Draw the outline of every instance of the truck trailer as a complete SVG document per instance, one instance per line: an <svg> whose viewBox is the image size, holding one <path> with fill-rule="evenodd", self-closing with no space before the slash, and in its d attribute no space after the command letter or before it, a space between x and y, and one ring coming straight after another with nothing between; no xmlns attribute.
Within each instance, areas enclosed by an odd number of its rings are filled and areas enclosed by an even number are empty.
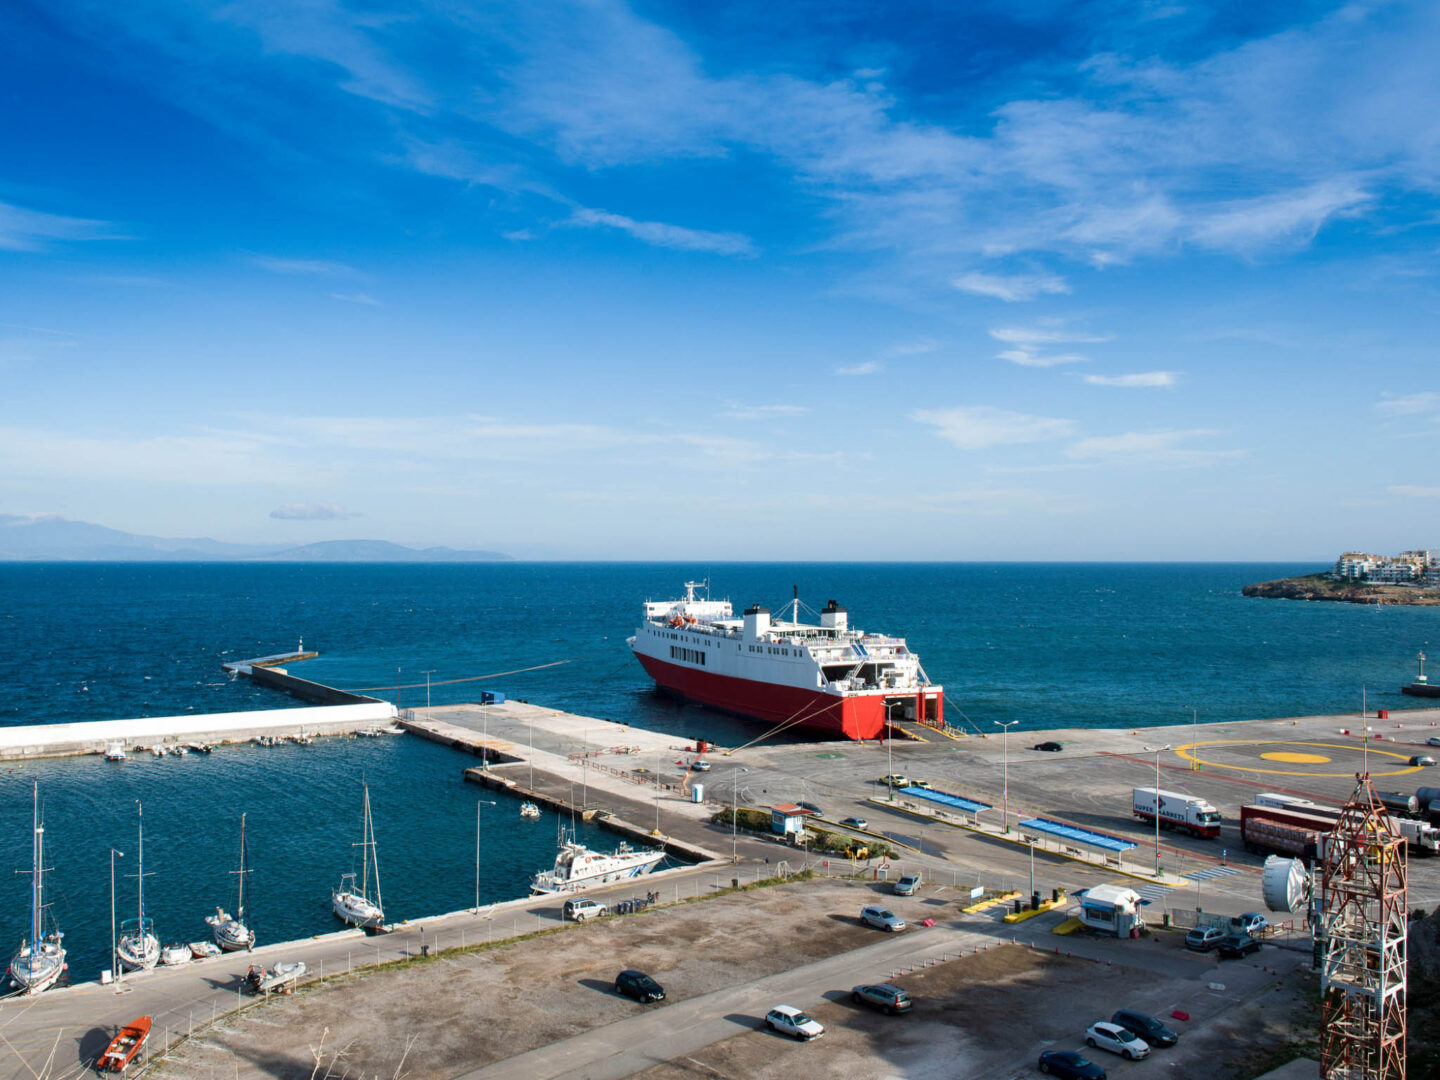
<svg viewBox="0 0 1440 1080"><path fill-rule="evenodd" d="M1413 852L1424 855L1433 855L1440 851L1440 830L1429 822L1398 815L1392 811L1390 818L1396 832L1405 839ZM1258 807L1287 810L1315 817L1328 819L1332 824L1340 819L1344 808L1316 803L1302 798L1274 793L1262 793L1255 796L1255 803Z"/></svg>
<svg viewBox="0 0 1440 1080"><path fill-rule="evenodd" d="M1202 799L1190 795L1153 788L1134 788L1132 798L1132 812L1137 818L1152 823L1156 822L1157 806L1160 828L1182 831L1198 837L1217 838L1220 834L1221 816L1215 807Z"/></svg>
<svg viewBox="0 0 1440 1080"><path fill-rule="evenodd" d="M1328 817L1303 813L1296 810L1252 805L1241 806L1241 834L1246 851L1259 854L1283 854L1312 862L1323 852L1325 838L1334 827L1334 820Z"/></svg>

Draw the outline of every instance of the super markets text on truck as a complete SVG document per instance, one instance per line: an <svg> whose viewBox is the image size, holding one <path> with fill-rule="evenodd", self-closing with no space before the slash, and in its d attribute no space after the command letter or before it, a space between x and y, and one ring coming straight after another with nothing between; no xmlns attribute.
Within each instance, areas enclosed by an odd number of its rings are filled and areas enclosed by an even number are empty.
<svg viewBox="0 0 1440 1080"><path fill-rule="evenodd" d="M1179 830L1198 837L1215 838L1220 835L1221 815L1215 807L1202 799L1180 793L1151 788L1134 788L1133 793L1133 815L1142 820L1155 823L1157 811L1161 828Z"/></svg>

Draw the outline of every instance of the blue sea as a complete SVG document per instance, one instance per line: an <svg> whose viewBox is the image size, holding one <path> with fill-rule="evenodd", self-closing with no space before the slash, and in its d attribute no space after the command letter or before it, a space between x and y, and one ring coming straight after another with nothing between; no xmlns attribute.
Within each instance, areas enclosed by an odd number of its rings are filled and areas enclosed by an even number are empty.
<svg viewBox="0 0 1440 1080"><path fill-rule="evenodd" d="M946 687L947 719L993 731L993 722L1019 720L1017 729L1170 724L1359 710L1363 686L1372 707L1404 707L1398 688L1414 675L1416 651L1432 647L1440 610L1242 598L1244 584L1321 569L1311 564L532 564L471 565L0 564L0 725L284 707L294 700L244 681L231 681L220 665L293 649L302 639L321 656L291 669L326 684L364 690L408 706L474 701L482 688L581 713L733 745L762 730L698 708L679 707L657 695L627 651L641 601L678 596L684 580L709 578L714 596L777 610L789 603L793 585L813 610L833 598L848 608L852 626L907 637L929 674ZM329 890L350 862L359 835L361 783L368 780L373 804L386 906L393 918L416 918L473 905L477 800L502 798L498 806L480 805L483 903L523 895L529 874L553 861L557 821L521 822L504 798L483 793L460 779L474 761L412 738L319 741L310 747L232 749L114 767L94 758L33 762L0 770L0 953L17 946L28 922L30 783L38 778L45 807L54 912L65 932L76 977L91 978L107 963L110 847L127 853L116 863L120 919L133 909L137 803L144 804L147 906L164 941L198 940L215 904L232 905L241 812L249 815L254 922L263 941L306 936L338 927L329 913Z"/></svg>

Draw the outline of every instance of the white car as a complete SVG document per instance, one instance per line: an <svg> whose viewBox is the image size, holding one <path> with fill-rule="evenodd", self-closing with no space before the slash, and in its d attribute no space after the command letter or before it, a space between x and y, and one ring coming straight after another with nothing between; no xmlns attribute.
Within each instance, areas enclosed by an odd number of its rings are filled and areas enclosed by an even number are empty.
<svg viewBox="0 0 1440 1080"><path fill-rule="evenodd" d="M1146 1058L1150 1052L1149 1044L1131 1032L1117 1024L1109 1022L1098 1022L1091 1025L1087 1031L1086 1044L1092 1048L1101 1048L1131 1060Z"/></svg>
<svg viewBox="0 0 1440 1080"><path fill-rule="evenodd" d="M562 910L562 916L564 920L582 922L592 918L600 917L608 913L608 907L604 904L589 898L572 898L565 901Z"/></svg>
<svg viewBox="0 0 1440 1080"><path fill-rule="evenodd" d="M785 1004L773 1008L766 1014L765 1023L771 1030L806 1041L819 1037L824 1033L824 1027L797 1008Z"/></svg>
<svg viewBox="0 0 1440 1080"><path fill-rule="evenodd" d="M696 759L690 763L690 769L694 771L701 772L709 771L712 767L710 762L702 759Z"/></svg>
<svg viewBox="0 0 1440 1080"><path fill-rule="evenodd" d="M862 909L861 916L862 923L880 929L892 932L905 930L906 926L905 921L885 907L877 906L867 906Z"/></svg>
<svg viewBox="0 0 1440 1080"><path fill-rule="evenodd" d="M1440 747L1440 737L1430 737L1426 739L1426 745Z"/></svg>

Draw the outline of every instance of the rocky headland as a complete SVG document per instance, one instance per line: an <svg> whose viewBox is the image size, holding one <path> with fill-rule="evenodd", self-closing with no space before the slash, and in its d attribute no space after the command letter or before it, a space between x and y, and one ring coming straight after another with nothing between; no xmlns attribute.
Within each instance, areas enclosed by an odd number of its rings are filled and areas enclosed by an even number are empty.
<svg viewBox="0 0 1440 1080"><path fill-rule="evenodd" d="M1333 601L1375 605L1401 605L1424 606L1440 605L1440 589L1403 585L1390 585L1351 581L1338 581L1323 573L1299 577L1273 580L1245 586L1242 590L1243 596L1303 600Z"/></svg>

